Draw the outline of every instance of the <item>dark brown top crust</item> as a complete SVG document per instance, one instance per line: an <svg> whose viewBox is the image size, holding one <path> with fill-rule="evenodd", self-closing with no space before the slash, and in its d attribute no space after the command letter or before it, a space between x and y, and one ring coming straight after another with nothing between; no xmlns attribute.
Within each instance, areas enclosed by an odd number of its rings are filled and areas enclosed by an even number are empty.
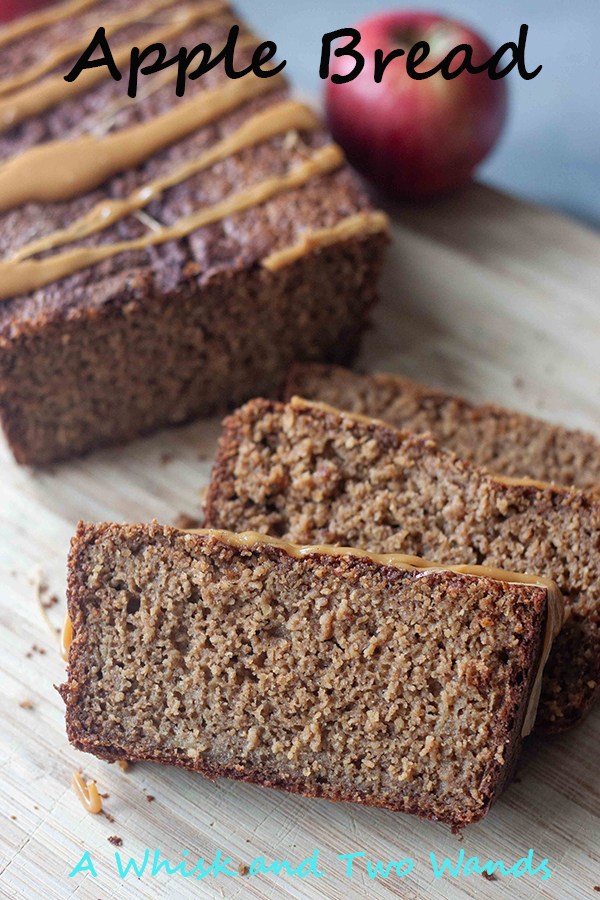
<svg viewBox="0 0 600 900"><path fill-rule="evenodd" d="M252 208L206 226L181 239L142 250L123 253L32 292L0 303L0 335L16 335L25 320L43 322L48 316L68 316L71 309L82 309L111 301L110 297L127 297L133 285L150 285L159 292L171 291L190 279L204 285L217 273L251 265L274 251L296 242L303 231L331 226L370 205L346 166ZM256 98L151 157L141 165L110 178L104 185L72 200L58 203L30 203L0 215L0 254L6 258L32 240L65 228L103 199L123 198L140 186L193 157L231 133L256 112L282 100L289 93L285 87ZM149 120L227 80L221 65L195 81L188 81L184 98L176 98L173 82L143 98L144 80L137 101L125 104L126 77L119 83L107 78L88 91L0 133L0 162L50 140L74 139L85 133L108 134ZM330 140L322 129L279 136L233 155L167 191L148 205L145 211L157 223L166 227L198 207L217 203L226 196L297 165ZM86 10L2 46L0 79L19 75L66 41L94 31L99 23L137 8L143 0L103 0ZM217 52L224 44L234 18L227 10L191 27L166 43L169 56L185 44L187 48L206 41ZM74 243L74 247L137 238L147 232L148 224L131 215L101 232ZM173 6L110 35L111 48L132 45L182 4L174 2ZM63 61L47 75L65 75L77 57ZM252 46L235 53L238 67L249 64Z"/></svg>

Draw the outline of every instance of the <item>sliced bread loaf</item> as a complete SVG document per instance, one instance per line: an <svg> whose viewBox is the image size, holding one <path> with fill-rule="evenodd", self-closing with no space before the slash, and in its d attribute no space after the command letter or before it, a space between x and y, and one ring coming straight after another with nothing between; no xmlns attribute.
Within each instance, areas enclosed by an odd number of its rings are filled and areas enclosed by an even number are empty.
<svg viewBox="0 0 600 900"><path fill-rule="evenodd" d="M77 748L107 759L149 760L186 767L213 777L227 776L307 795L384 807L446 822L456 829L482 818L512 772L521 740L536 710L536 682L562 613L560 591L550 583L503 572L439 569L417 559L322 546L302 548L258 535L203 531L188 533L156 525L80 525L70 553L68 601L73 630L67 683L61 690L66 703L68 735Z"/></svg>
<svg viewBox="0 0 600 900"><path fill-rule="evenodd" d="M567 618L547 666L539 719L544 727L561 731L579 722L591 707L600 685L600 500L584 492L486 474L443 450L429 437L394 429L378 421L339 412L324 405L297 400L285 405L255 399L226 419L220 449L206 500L206 525L240 531L252 529L302 543L323 542L361 547L371 551L415 554L442 564L481 564L549 576L556 581L567 599Z"/></svg>

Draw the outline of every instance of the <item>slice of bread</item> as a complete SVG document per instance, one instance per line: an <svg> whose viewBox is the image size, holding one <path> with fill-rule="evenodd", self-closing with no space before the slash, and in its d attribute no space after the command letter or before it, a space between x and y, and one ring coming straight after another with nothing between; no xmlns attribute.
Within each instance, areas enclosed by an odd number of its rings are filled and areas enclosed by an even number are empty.
<svg viewBox="0 0 600 900"><path fill-rule="evenodd" d="M501 572L477 574L432 566L424 561L323 546L302 548L259 535L201 531L190 533L156 525L80 525L70 552L68 602L73 629L67 684L63 686L69 738L77 748L107 759L149 760L183 766L213 777L227 776L307 795L384 807L446 822L456 829L483 817L511 774L522 737L535 711L537 677L562 614L560 591L551 584Z"/></svg>
<svg viewBox="0 0 600 900"><path fill-rule="evenodd" d="M296 394L307 399L325 402L339 409L378 418L397 428L404 428L421 433L429 432L441 446L455 453L461 458L494 473L546 481L600 493L600 441L589 434L551 424L534 417L504 409L492 404L475 405L466 400L395 375L379 374L362 375L335 365L308 364L293 366L285 390L285 400Z"/></svg>
<svg viewBox="0 0 600 900"><path fill-rule="evenodd" d="M206 500L206 525L240 531L253 529L302 543L323 542L361 547L371 551L413 553L441 564L474 563L546 575L557 582L567 601L567 618L547 666L539 717L541 728L563 731L580 721L589 710L600 686L600 500L581 491L488 475L443 450L429 437L394 429L378 421L347 414L322 405L299 400L286 405L255 399L226 419L220 449Z"/></svg>

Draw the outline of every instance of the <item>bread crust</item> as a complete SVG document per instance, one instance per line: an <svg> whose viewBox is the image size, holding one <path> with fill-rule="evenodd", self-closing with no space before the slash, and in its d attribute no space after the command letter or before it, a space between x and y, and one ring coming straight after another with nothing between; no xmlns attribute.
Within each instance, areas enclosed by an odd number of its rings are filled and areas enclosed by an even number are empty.
<svg viewBox="0 0 600 900"><path fill-rule="evenodd" d="M106 446L122 443L166 425L179 425L197 417L222 413L256 393L275 394L292 360L314 358L349 363L357 352L371 309L377 299L376 285L387 237L378 233L312 251L280 271L269 272L253 262L214 273L208 280L190 276L168 292L162 294L151 277L138 275L94 305L59 306L26 319L14 318L5 336L0 335L0 420L13 453L20 464L43 465ZM298 328L299 311L304 326Z"/></svg>

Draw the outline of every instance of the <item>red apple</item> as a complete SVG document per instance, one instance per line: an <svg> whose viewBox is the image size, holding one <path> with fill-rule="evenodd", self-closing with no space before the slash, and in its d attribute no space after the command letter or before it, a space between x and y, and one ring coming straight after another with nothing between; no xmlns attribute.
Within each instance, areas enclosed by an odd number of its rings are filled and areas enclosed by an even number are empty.
<svg viewBox="0 0 600 900"><path fill-rule="evenodd" d="M326 106L330 130L354 167L393 197L423 197L455 188L468 180L474 168L492 148L501 131L506 117L507 93L504 79L491 80L486 70L475 75L465 70L449 81L439 72L424 80L416 80L407 75L406 56L393 59L385 69L380 84L374 81L374 52L380 48L385 56L398 47L407 51L419 40L430 44L430 55L417 67L417 71L429 71L460 43L473 47L472 62L474 66L484 64L494 53L483 39L464 25L438 15L415 12L393 12L366 19L355 26L362 36L356 48L365 58L364 68L354 80L339 84L331 82L331 74L346 75L352 71L355 61L349 56L336 57L331 53L330 76L326 85ZM455 71L462 59L459 54L450 67L450 72ZM338 46L348 44L347 37Z"/></svg>
<svg viewBox="0 0 600 900"><path fill-rule="evenodd" d="M5 22L38 9L49 4L49 0L0 0L0 22Z"/></svg>

